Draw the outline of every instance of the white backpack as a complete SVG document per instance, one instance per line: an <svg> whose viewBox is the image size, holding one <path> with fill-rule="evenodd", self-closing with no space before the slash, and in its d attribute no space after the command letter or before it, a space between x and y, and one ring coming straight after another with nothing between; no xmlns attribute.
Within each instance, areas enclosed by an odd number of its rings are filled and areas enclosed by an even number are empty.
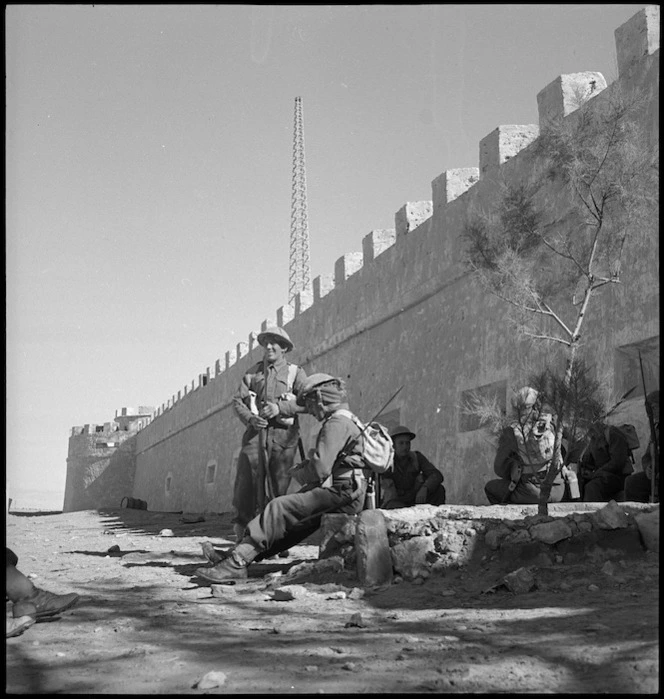
<svg viewBox="0 0 664 699"><path fill-rule="evenodd" d="M340 413L352 420L362 433L352 442L348 449L352 449L360 438L362 441L362 458L366 466L379 475L392 469L394 458L394 446L388 431L384 426L377 422L372 422L365 425L350 411L340 408L336 413Z"/></svg>

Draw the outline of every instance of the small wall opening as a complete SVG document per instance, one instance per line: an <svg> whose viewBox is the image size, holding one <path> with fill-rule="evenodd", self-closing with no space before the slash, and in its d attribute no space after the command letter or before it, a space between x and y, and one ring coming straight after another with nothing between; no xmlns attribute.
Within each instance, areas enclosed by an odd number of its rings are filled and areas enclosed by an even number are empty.
<svg viewBox="0 0 664 699"><path fill-rule="evenodd" d="M462 392L461 397L459 413L459 432L468 432L485 428L480 423L480 416L467 412L468 407L473 405L476 399L489 402L494 400L497 407L503 415L506 413L507 385L506 379L496 382L471 389Z"/></svg>
<svg viewBox="0 0 664 699"><path fill-rule="evenodd" d="M208 464L206 468L205 479L205 483L208 484L214 483L216 476L216 472L217 466L216 461Z"/></svg>

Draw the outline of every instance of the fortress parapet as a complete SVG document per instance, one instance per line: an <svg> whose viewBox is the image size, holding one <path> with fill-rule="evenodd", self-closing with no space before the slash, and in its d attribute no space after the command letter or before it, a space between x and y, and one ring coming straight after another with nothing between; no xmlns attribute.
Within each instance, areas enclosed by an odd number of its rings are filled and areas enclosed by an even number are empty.
<svg viewBox="0 0 664 699"><path fill-rule="evenodd" d="M557 76L536 94L538 124L500 124L478 142L477 163L445 170L431 181L431 200L408 201L395 212L393 229L375 228L361 239L361 249L338 257L329 273L320 275L260 324L260 332L275 324L285 327L296 345L295 360L309 372L324 371L348 378L354 407L360 415L377 409L394 384L408 387L390 408L400 423L417 422L423 444L451 476L448 496L467 503L485 501L477 486L486 475L466 467L479 452L474 434L459 415L458 406L463 392L489 386L506 393L506 382L514 377L517 352L514 336L501 327L502 311L497 301L480 291L460 264L460 235L470 212L494 202L499 181L522 181L532 177L537 165L535 149L529 147L550 124L596 108L618 88L644 97L643 126L655 144L658 138L659 56L659 7L654 5L641 10L614 32L619 79L609 85L602 74L591 69ZM231 398L245 369L262 356L254 331L214 362L214 375L208 369L150 416L149 429L138 432L139 475L144 474L133 495L150 501L153 491L166 509L216 506L218 511L229 511L232 474L242 430L231 409ZM613 367L615 347L658 335L659 329L652 296L659 284L651 269L658 257L656 232L645 231L638 257L631 261L641 291L637 295L623 284L600 311L611 324L613 336L589 322L588 331L598 348L598 361ZM563 217L570 207L567 199L555 191L546 192L550 205L558 207ZM94 434L96 425L72 429L72 437ZM639 313L622 311L631 303Z"/></svg>

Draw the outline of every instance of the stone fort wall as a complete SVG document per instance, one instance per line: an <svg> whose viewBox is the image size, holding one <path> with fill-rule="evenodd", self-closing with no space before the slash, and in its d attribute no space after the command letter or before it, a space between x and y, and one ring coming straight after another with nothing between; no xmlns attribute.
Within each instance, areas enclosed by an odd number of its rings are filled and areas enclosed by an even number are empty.
<svg viewBox="0 0 664 699"><path fill-rule="evenodd" d="M297 347L289 357L309 373L326 372L346 379L352 410L367 421L401 385L401 392L380 419L387 425L406 424L418 434L414 447L426 454L443 472L450 504L485 504L483 485L492 476L494 446L486 430L480 429L461 409L465 392L481 389L497 394L507 404L510 393L544 357L541 350L523 345L505 321L505 303L481 291L462 264L463 248L460 235L470 212L495 200L501 180L518 182L531 177L537 165L530 146L538 135L540 126L550 119L574 119L618 89L647 97L640 118L654 146L658 141L659 67L659 6L648 6L615 31L619 78L610 85L596 71L559 76L538 94L539 125L500 125L479 143L479 166L447 170L432 181L432 201L408 202L395 213L395 229L370 231L355 250L336 260L332 273L314 278L311 291L298 294L293 305L281 306L259 328L277 324L285 328ZM135 473L132 496L147 501L150 510L231 511L233 477L243 429L231 406L231 398L247 368L263 356L254 332L156 410L135 438ZM610 285L595 299L585 327L585 343L592 348L592 360L618 393L634 385L638 374L630 347L659 352L658 230L654 227L631 240L624 259L622 285ZM642 397L637 389L615 421L635 423L645 447L648 432ZM553 190L545 192L547 208L562 226L569 211L568 196ZM304 449L314 444L317 423L310 416L302 417ZM658 387L659 375L650 377Z"/></svg>

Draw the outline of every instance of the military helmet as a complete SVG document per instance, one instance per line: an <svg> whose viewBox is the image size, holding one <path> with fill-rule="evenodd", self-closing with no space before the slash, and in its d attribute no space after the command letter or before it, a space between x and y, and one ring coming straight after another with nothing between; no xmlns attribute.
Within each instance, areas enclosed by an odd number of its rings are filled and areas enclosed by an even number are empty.
<svg viewBox="0 0 664 699"><path fill-rule="evenodd" d="M390 437L393 439L400 435L406 435L412 441L417 435L411 431L408 427L401 425L398 426L393 428L390 432Z"/></svg>
<svg viewBox="0 0 664 699"><path fill-rule="evenodd" d="M265 346L266 341L270 337L276 338L280 345L283 346L286 352L293 350L294 344L285 330L277 326L266 327L266 329L257 335L257 340L261 346Z"/></svg>

